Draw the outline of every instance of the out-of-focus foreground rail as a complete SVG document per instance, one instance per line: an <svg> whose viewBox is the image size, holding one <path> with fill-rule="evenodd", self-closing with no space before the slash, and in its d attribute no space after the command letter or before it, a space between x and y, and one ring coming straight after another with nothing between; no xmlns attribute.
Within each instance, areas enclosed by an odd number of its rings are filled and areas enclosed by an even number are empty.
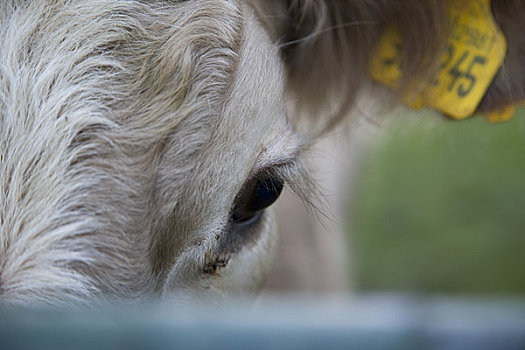
<svg viewBox="0 0 525 350"><path fill-rule="evenodd" d="M204 349L389 349L525 349L525 299L469 298L437 298L391 295L366 295L346 298L316 299L301 297L278 297L262 300L249 307L232 303L226 307L210 308L199 306L178 308L166 306L114 311L74 311L4 309L0 314L0 349L159 349L164 348L197 350Z"/></svg>

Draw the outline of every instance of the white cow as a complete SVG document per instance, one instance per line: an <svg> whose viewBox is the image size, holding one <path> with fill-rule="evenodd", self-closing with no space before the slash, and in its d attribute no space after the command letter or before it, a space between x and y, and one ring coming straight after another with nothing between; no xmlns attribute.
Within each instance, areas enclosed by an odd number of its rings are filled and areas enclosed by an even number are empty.
<svg viewBox="0 0 525 350"><path fill-rule="evenodd" d="M0 11L0 299L9 304L46 303L54 305L101 303L114 300L135 302L151 298L183 299L187 295L219 300L229 295L250 295L261 287L269 271L277 242L272 213L267 209L277 198L285 183L307 201L311 186L301 155L315 136L333 125L349 108L365 74L368 55L385 24L397 20L409 48L405 64L414 75L427 69L428 58L441 49L437 43L443 28L444 4L433 1L402 2L322 1L270 1L202 0L182 1L52 0L1 0ZM325 110L328 118L309 119L305 130L296 115L314 114Z"/></svg>

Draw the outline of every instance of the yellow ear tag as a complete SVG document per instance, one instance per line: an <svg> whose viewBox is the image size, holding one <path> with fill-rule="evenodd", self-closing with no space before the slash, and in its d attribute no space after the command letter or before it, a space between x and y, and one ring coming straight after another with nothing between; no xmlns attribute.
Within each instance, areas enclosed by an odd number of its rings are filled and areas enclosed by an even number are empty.
<svg viewBox="0 0 525 350"><path fill-rule="evenodd" d="M497 123L507 121L511 119L514 115L516 111L517 107L517 105L510 105L502 109L494 111L489 113L485 115L486 120L490 123Z"/></svg>
<svg viewBox="0 0 525 350"><path fill-rule="evenodd" d="M427 104L456 119L463 119L473 114L504 60L506 49L506 40L494 21L490 8L490 0L449 1L449 12L451 24L451 32L439 71L434 79L425 83L420 96L405 97L404 101L413 101L407 104L420 108ZM371 61L370 71L373 79L395 89L401 77L400 68L403 54L401 38L396 28L390 27L380 39Z"/></svg>
<svg viewBox="0 0 525 350"><path fill-rule="evenodd" d="M370 62L370 73L373 79L395 90L398 86L399 81L402 75L400 66L401 67L403 56L402 41L400 33L396 27L390 26L385 32L380 39ZM403 103L412 108L418 110L426 106L425 98L416 92L402 97Z"/></svg>
<svg viewBox="0 0 525 350"><path fill-rule="evenodd" d="M402 50L402 40L399 32L396 27L390 26L381 37L375 50L372 56L370 67L370 73L373 79L395 90L402 75L400 67L402 62L403 53Z"/></svg>

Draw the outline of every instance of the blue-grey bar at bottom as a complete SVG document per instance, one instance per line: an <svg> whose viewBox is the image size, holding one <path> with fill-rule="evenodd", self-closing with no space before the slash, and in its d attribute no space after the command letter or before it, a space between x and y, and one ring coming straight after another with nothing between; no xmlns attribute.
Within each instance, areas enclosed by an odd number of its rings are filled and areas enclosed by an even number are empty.
<svg viewBox="0 0 525 350"><path fill-rule="evenodd" d="M173 307L167 305L114 310L49 310L5 309L0 312L0 349L193 349L306 349L487 349L525 349L525 299L465 298L433 298L393 295L368 295L353 297L320 299L297 296L275 296L258 301L252 306L231 302L221 307L205 307L196 304Z"/></svg>

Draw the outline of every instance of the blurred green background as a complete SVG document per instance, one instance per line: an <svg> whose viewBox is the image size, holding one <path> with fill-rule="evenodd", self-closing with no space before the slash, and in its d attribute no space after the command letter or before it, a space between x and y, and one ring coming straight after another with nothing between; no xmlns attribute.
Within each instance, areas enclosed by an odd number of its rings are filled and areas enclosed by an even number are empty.
<svg viewBox="0 0 525 350"><path fill-rule="evenodd" d="M386 291L427 293L470 293L488 295L525 295L525 109L520 109L511 121L490 125L481 115L462 121L452 121L430 112L423 112L409 118L401 117L391 125L370 149L353 192L351 215L350 239L352 252L352 278L358 291Z"/></svg>

